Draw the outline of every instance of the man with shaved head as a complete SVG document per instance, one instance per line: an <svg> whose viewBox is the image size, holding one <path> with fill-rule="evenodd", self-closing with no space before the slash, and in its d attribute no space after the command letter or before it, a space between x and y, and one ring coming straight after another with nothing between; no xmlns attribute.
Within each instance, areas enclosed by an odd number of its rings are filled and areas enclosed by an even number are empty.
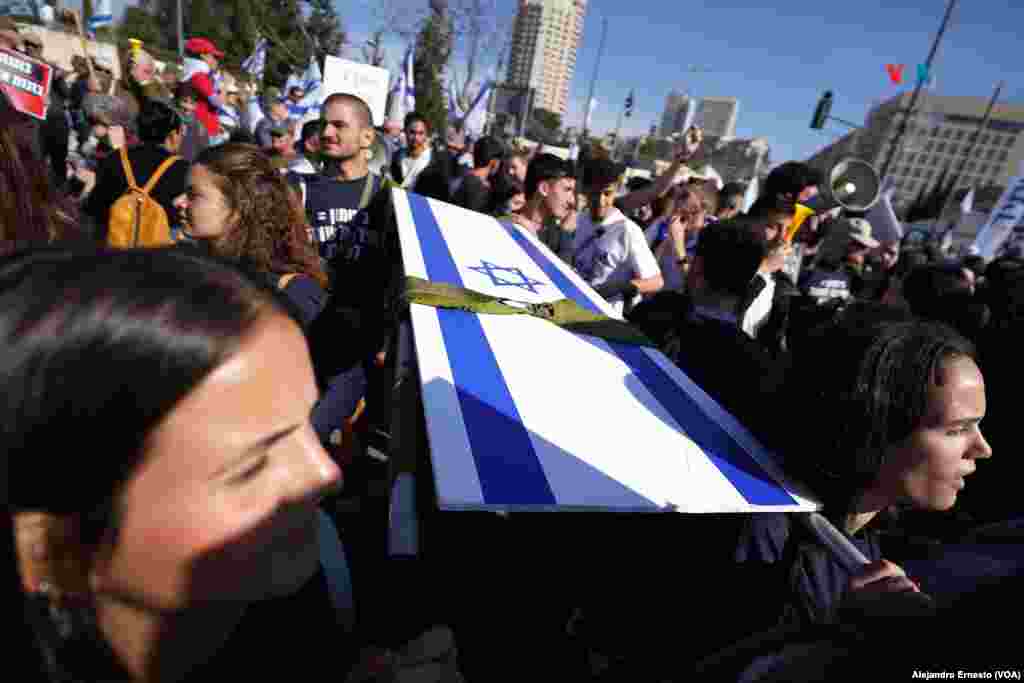
<svg viewBox="0 0 1024 683"><path fill-rule="evenodd" d="M300 192L310 227L310 237L330 278L332 305L348 309L373 347L374 354L382 349L384 316L393 267L398 262L396 233L394 229L387 180L369 171L368 157L376 136L369 107L361 98L347 94L333 94L326 99L321 108L320 154L323 164L321 171L315 174L293 173L289 176Z"/></svg>

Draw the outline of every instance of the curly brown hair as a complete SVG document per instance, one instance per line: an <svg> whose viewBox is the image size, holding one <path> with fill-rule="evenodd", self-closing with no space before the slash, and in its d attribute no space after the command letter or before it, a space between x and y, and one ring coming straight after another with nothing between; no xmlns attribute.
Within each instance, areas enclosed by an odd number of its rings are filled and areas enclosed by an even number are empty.
<svg viewBox="0 0 1024 683"><path fill-rule="evenodd" d="M201 165L211 172L218 187L236 217L233 226L221 237L212 241L213 250L221 256L248 264L265 271L280 275L299 273L309 276L326 288L329 280L320 265L319 258L310 240L305 213L296 194L280 171L273 166L270 158L258 146L241 143L228 143L204 150L194 161L194 165Z"/></svg>

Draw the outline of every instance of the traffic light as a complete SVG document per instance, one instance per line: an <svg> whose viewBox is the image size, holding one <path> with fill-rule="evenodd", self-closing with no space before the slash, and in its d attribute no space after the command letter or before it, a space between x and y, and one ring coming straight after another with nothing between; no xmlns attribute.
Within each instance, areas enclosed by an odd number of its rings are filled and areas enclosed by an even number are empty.
<svg viewBox="0 0 1024 683"><path fill-rule="evenodd" d="M632 90L627 97L625 103L625 117L628 118L631 116L634 103L634 94Z"/></svg>
<svg viewBox="0 0 1024 683"><path fill-rule="evenodd" d="M822 129L831 112L833 97L832 91L826 91L818 103L809 128L818 130Z"/></svg>

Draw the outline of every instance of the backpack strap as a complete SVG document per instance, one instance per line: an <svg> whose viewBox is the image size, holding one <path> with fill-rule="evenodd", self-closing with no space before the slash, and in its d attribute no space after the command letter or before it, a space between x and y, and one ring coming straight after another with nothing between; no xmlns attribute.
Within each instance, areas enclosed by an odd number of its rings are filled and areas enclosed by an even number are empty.
<svg viewBox="0 0 1024 683"><path fill-rule="evenodd" d="M374 173L370 172L367 177L367 181L364 186L359 202L358 209L361 210L366 208L374 195L374 188L377 184L376 181L377 177Z"/></svg>
<svg viewBox="0 0 1024 683"><path fill-rule="evenodd" d="M138 191L140 189L137 184L128 156L126 146L122 146L119 150L120 158L127 182L131 190Z"/></svg>
<svg viewBox="0 0 1024 683"><path fill-rule="evenodd" d="M158 167L142 189L142 192L148 195L152 190L165 172L177 161L182 158L176 155L172 155L163 161Z"/></svg>
<svg viewBox="0 0 1024 683"><path fill-rule="evenodd" d="M296 277L300 275L300 273L286 273L279 278L277 285L279 290L284 290L292 280Z"/></svg>

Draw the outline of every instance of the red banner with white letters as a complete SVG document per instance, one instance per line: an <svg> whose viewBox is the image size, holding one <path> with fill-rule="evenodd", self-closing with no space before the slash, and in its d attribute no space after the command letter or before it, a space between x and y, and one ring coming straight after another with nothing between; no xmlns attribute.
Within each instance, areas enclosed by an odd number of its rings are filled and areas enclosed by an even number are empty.
<svg viewBox="0 0 1024 683"><path fill-rule="evenodd" d="M48 105L52 76L52 66L30 58L18 52L0 48L0 88L14 107L21 112L39 119L45 119Z"/></svg>

